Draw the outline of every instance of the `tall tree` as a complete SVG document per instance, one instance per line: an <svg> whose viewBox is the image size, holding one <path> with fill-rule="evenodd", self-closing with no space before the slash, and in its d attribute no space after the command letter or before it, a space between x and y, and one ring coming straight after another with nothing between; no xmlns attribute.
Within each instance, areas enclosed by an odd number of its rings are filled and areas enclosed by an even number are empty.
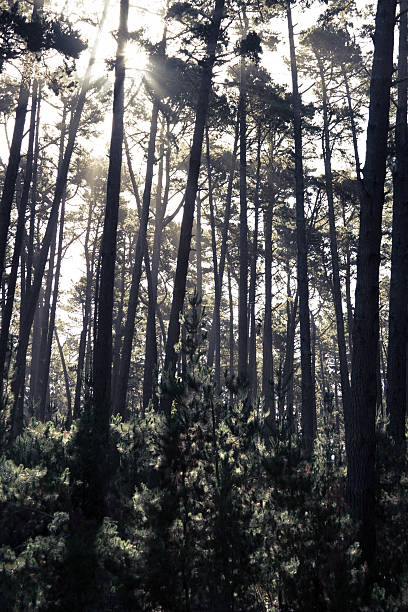
<svg viewBox="0 0 408 612"><path fill-rule="evenodd" d="M239 227L239 286L238 309L238 376L244 384L247 380L248 376L248 260L248 225L247 218L248 214L247 205L247 94L246 90L247 86L246 63L245 57L242 52L240 64L239 121L239 134L240 204ZM246 36L248 29L248 21L244 6L242 12L242 40Z"/></svg>
<svg viewBox="0 0 408 612"><path fill-rule="evenodd" d="M333 147L330 136L329 115L329 97L325 63L329 64L330 57L326 56L324 52L324 40L325 32L318 29L312 29L307 38L312 47L316 60L320 80L323 116L323 154L325 173L325 185L328 208L330 244L332 271L332 281L331 286L332 290L336 322L342 396L346 439L347 444L350 424L351 402L351 393L347 357L346 342L343 309L343 301L341 287L340 270L335 210L332 165L332 151ZM320 44L323 37L323 52Z"/></svg>
<svg viewBox="0 0 408 612"><path fill-rule="evenodd" d="M297 266L299 305L301 365L302 405L301 415L302 421L302 429L306 453L311 453L316 432L316 408L314 383L312 375L311 358L309 298L309 291L306 224L304 206L304 184L303 161L301 97L299 92L297 62L294 39L294 31L292 19L291 0L287 0L286 9L288 26L293 97L293 118L295 149L296 218L297 254Z"/></svg>
<svg viewBox="0 0 408 612"><path fill-rule="evenodd" d="M40 251L37 257L34 276L22 317L20 326L21 332L19 338L12 384L13 402L11 417L11 434L13 438L21 432L23 425L23 397L26 357L30 334L40 293L45 268L50 248L57 224L60 205L64 194L72 155L80 122L88 91L90 87L92 70L95 61L97 45L99 37L107 12L108 0L105 0L103 12L95 44L92 50L85 75L76 102L75 110L70 122L66 147L63 160L58 171L52 205Z"/></svg>
<svg viewBox="0 0 408 612"><path fill-rule="evenodd" d="M123 136L124 130L124 94L126 69L125 52L128 35L129 0L121 0L115 66L115 73L112 126L109 157L104 225L100 249L100 260L99 283L95 315L95 342L93 358L93 394L92 405L93 413L91 422L96 438L95 442L98 446L98 455L100 457L103 445L108 443L109 435L109 424L111 413L111 382L112 348L113 294L116 256L116 245L119 205L121 185ZM97 489L103 496L103 486ZM101 505L105 501L102 496Z"/></svg>
<svg viewBox="0 0 408 612"><path fill-rule="evenodd" d="M2 321L0 339L0 396L2 396L5 362L8 344L10 327L12 316L16 286L19 262L24 239L24 232L26 213L28 203L33 170L34 144L36 130L38 133L39 125L37 114L38 94L38 82L34 80L32 95L30 122L29 139L23 187L19 204L18 218L12 258L11 271L8 279L7 294L7 298L2 316Z"/></svg>
<svg viewBox="0 0 408 612"><path fill-rule="evenodd" d="M391 272L389 307L389 333L388 356L387 405L390 418L390 432L403 455L405 444L405 423L407 411L407 367L408 317L407 306L408 284L408 126L407 122L408 74L408 16L408 0L401 0L400 5L398 79L398 97L395 136L395 168L393 178L394 188L392 233Z"/></svg>
<svg viewBox="0 0 408 612"><path fill-rule="evenodd" d="M352 408L348 454L348 495L352 513L361 523L360 540L364 557L370 564L374 559L376 544L374 511L375 505L376 472L375 465L376 446L375 431L377 388L376 378L379 334L379 275L382 217L389 122L390 95L393 67L393 53L396 0L378 0L374 41L374 53L370 86L369 122L367 132L365 165L362 186L356 284L351 386L352 398Z"/></svg>
<svg viewBox="0 0 408 612"><path fill-rule="evenodd" d="M166 345L164 367L165 371L175 371L177 360L176 346L179 340L180 328L180 315L182 311L184 302L194 214L195 202L197 194L199 173L201 164L202 147L212 81L213 68L216 58L216 49L220 34L221 23L224 13L224 0L216 0L211 20L208 29L206 56L201 62L201 79L199 88L193 139L190 152L190 160L185 195L185 200L180 235L170 317ZM162 395L161 407L164 411L168 411L170 407L170 397Z"/></svg>
<svg viewBox="0 0 408 612"><path fill-rule="evenodd" d="M153 172L155 161L156 141L159 110L159 98L157 93L153 91L153 104L148 149L145 181L139 230L136 246L135 258L133 267L127 315L125 326L121 359L116 394L115 410L124 416L126 408L126 399L130 367L132 347L134 332L136 311L138 302L140 283L142 272L143 259L147 248L146 238L150 207ZM161 45L159 56L164 54L166 37L164 33Z"/></svg>

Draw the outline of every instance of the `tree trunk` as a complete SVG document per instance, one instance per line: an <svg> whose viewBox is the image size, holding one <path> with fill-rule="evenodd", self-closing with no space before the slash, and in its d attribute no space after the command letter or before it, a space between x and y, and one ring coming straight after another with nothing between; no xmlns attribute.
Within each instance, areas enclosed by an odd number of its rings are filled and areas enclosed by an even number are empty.
<svg viewBox="0 0 408 612"><path fill-rule="evenodd" d="M157 302L158 296L158 274L159 270L162 235L164 224L164 217L166 212L169 194L170 184L170 152L169 129L167 125L166 144L166 151L164 154L164 142L161 143L160 152L160 160L158 172L158 183L155 204L155 222L153 244L153 251L151 261L151 296L149 295L148 311L146 327L146 342L143 387L143 406L145 411L151 398L153 398L153 405L157 410L157 396L154 392L157 381L156 369L158 365L158 352L156 332L156 316L158 308ZM165 156L165 183L164 194L162 194L162 183L164 158Z"/></svg>
<svg viewBox="0 0 408 612"><path fill-rule="evenodd" d="M63 160L58 172L54 196L49 218L40 251L36 263L34 278L27 300L27 305L23 314L21 326L22 331L17 350L15 369L11 387L14 398L11 414L11 436L15 437L21 432L23 425L23 411L22 394L24 386L25 370L25 363L30 334L47 259L58 218L60 204L65 190L71 158L81 117L90 83L91 73L95 59L97 42L93 49L83 81L69 129L67 144ZM107 10L108 0L105 0L104 9L97 37L97 41L103 25Z"/></svg>
<svg viewBox="0 0 408 612"><path fill-rule="evenodd" d="M24 240L25 217L29 196L33 167L34 145L36 126L36 120L38 97L38 82L34 81L32 93L29 138L23 188L19 206L17 226L14 244L11 269L7 286L7 297L2 315L2 321L0 339L0 398L3 394L3 383L5 367L5 362L8 345L10 326L12 316L19 262Z"/></svg>
<svg viewBox="0 0 408 612"><path fill-rule="evenodd" d="M217 256L216 234L215 227L215 218L213 197L210 156L210 147L208 125L206 127L206 156L208 180L209 200L211 235L211 237L214 283L214 293L216 308L214 308L214 314L213 331L215 335L215 358L214 381L216 389L219 393L221 382L221 356L220 352L221 328L221 316L220 312L221 296L221 289L219 281L219 274Z"/></svg>
<svg viewBox="0 0 408 612"><path fill-rule="evenodd" d="M240 114L240 204L239 227L239 286L238 309L238 375L242 384L246 384L248 377L248 239L247 210L247 144L246 140L247 136L246 81L246 72L245 59L242 55L240 70L240 98L239 102Z"/></svg>
<svg viewBox="0 0 408 612"><path fill-rule="evenodd" d="M306 226L304 208L304 186L303 163L302 134L301 101L298 86L298 78L293 26L290 0L287 0L287 15L290 49L290 56L293 94L293 117L295 148L296 209L297 264L299 302L300 337L302 390L302 403L301 416L303 437L306 454L311 455L314 440L316 433L316 415L315 392L311 366L310 320L309 305L308 271Z"/></svg>
<svg viewBox="0 0 408 612"><path fill-rule="evenodd" d="M109 425L111 413L111 382L112 348L113 294L115 270L117 230L121 183L124 113L124 91L126 67L125 62L125 51L128 35L128 20L129 0L120 0L120 14L116 53L112 127L110 146L105 215L103 232L100 249L100 261L99 284L95 315L96 328L93 361L93 403L92 428L97 439L93 442L98 446L97 451L99 456L103 446L109 443ZM100 503L104 504L103 485L96 492L101 496Z"/></svg>
<svg viewBox="0 0 408 612"><path fill-rule="evenodd" d="M47 277L45 296L45 308L43 314L41 343L40 354L40 365L38 389L36 389L36 399L38 399L38 412L40 420L45 420L46 416L49 374L53 335L53 331L55 320L58 294L59 276L61 267L62 249L62 243L65 212L65 191L62 199L60 221L60 230L57 258L57 265L54 275L54 266L55 250L57 235L57 227L55 227L55 234L52 240L51 253L49 261L49 269ZM60 167L63 158L66 132L66 106L64 105L62 116L59 152L58 168ZM54 287L53 300L51 305L52 285L54 279Z"/></svg>
<svg viewBox="0 0 408 612"><path fill-rule="evenodd" d="M5 175L1 200L0 203L0 281L3 276L7 244L7 238L9 229L11 213L20 161L22 140L24 135L24 127L26 116L29 97L30 83L25 69L20 86L17 104L15 122L8 163Z"/></svg>
<svg viewBox="0 0 408 612"><path fill-rule="evenodd" d="M407 33L408 29L408 0L401 0L400 9L399 57L398 66L398 101L395 136L396 156L396 167L393 178L394 186L390 290L389 303L389 325L387 403L390 420L390 431L401 455L405 455L405 422L407 410L407 344L408 340L407 313L408 277L408 127L407 123L408 71L407 65L408 47Z"/></svg>
<svg viewBox="0 0 408 612"><path fill-rule="evenodd" d="M67 421L72 422L72 399L70 387L68 371L62 348L56 326L54 329L55 337L56 339L58 348L62 367L63 368L64 380L66 392L67 404Z"/></svg>
<svg viewBox="0 0 408 612"><path fill-rule="evenodd" d="M185 201L180 236L169 324L166 344L164 370L174 372L176 367L177 355L175 347L179 341L180 327L179 319L183 308L191 243L191 238L201 159L204 131L208 109L209 99L212 83L212 72L216 57L216 49L222 20L224 12L224 0L216 0L208 37L207 54L201 65L202 72L199 90L193 139L191 149L188 175L185 196ZM162 411L170 411L171 399L163 394L161 404Z"/></svg>
<svg viewBox="0 0 408 612"><path fill-rule="evenodd" d="M228 288L229 310L229 373L231 377L234 375L234 370L235 366L234 363L235 345L234 322L234 312L233 299L231 278L231 274L230 265L228 265Z"/></svg>
<svg viewBox="0 0 408 612"><path fill-rule="evenodd" d="M52 346L52 341L54 334L56 313L59 289L59 282L61 270L65 214L65 198L63 198L61 210L58 243L57 260L54 278L54 287L47 334L46 353L45 357L44 370L42 381L42 385L40 389L40 414L44 415L46 411L46 405L49 382L50 365ZM69 407L68 416L72 413L71 404L71 395L68 396L67 401Z"/></svg>
<svg viewBox="0 0 408 612"><path fill-rule="evenodd" d="M257 358L256 327L256 311L255 307L256 295L257 267L258 249L259 204L260 177L261 159L261 136L260 131L258 128L257 145L256 178L254 204L255 210L254 233L253 237L252 252L250 272L249 295L249 317L250 321L249 350L249 376L251 397L254 402L257 396Z"/></svg>
<svg viewBox="0 0 408 612"><path fill-rule="evenodd" d="M376 476L375 461L376 450L375 425L377 390L376 377L379 328L379 276L382 211L384 199L384 190L389 122L390 92L393 67L393 48L396 0L378 0L374 40L375 44L370 89L369 123L367 133L366 156L362 186L354 322L351 390L352 394L352 417L348 458L348 496L352 513L361 522L360 541L364 558L369 564L374 560L376 541L374 517Z"/></svg>
<svg viewBox="0 0 408 612"><path fill-rule="evenodd" d="M159 101L155 92L154 96L149 139L145 183L142 205L142 210L136 247L134 266L133 265L132 276L127 315L124 331L124 335L121 360L119 371L117 390L116 411L123 416L126 414L126 400L128 384L133 340L135 324L136 311L139 298L139 290L143 264L144 255L147 248L146 238L150 207L153 172L155 161L155 156L157 129L159 109ZM164 53L165 38L165 34L162 43Z"/></svg>
<svg viewBox="0 0 408 612"><path fill-rule="evenodd" d="M264 263L265 277L265 293L264 316L263 345L262 386L262 392L265 404L265 410L269 415L267 422L269 429L273 432L276 427L275 400L274 374L273 367L273 341L272 318L272 226L274 210L274 203L273 198L266 206L264 212L264 243L265 259Z"/></svg>
<svg viewBox="0 0 408 612"><path fill-rule="evenodd" d="M198 190L197 195L197 208L196 231L195 241L196 247L196 276L197 292L200 298L204 297L203 296L203 283L202 260L202 235L201 212L201 197L200 190Z"/></svg>
<svg viewBox="0 0 408 612"><path fill-rule="evenodd" d="M208 365L212 367L214 359L214 352L219 349L215 349L217 343L221 344L221 340L218 336L216 329L216 321L220 320L220 315L222 291L222 287L226 256L231 210L233 185L236 167L239 135L239 112L238 110L235 126L235 132L232 156L232 165L230 171L228 182L225 206L225 213L222 231L218 275L220 291L214 304L213 319L212 325L209 336Z"/></svg>
<svg viewBox="0 0 408 612"><path fill-rule="evenodd" d="M328 205L331 260L332 266L332 274L333 282L331 282L336 320L337 338L339 357L340 373L344 419L346 444L348 444L350 426L351 408L351 393L348 367L342 298L337 237L334 203L333 186L333 180L331 160L331 146L329 130L328 103L326 80L324 72L324 65L322 59L316 54L319 70L322 89L323 115L323 138L324 142L323 153L325 172L325 182Z"/></svg>
<svg viewBox="0 0 408 612"><path fill-rule="evenodd" d="M86 278L85 297L83 309L83 319L78 352L77 372L75 389L74 406L72 418L77 419L80 415L81 397L84 374L84 368L86 352L87 339L89 328L89 323L91 319L92 295L92 284L97 236L95 238L95 242L92 255L92 261L90 261L89 244L91 225L92 221L93 201L89 205L84 247L86 266ZM70 427L71 423L69 419L70 415L68 415L67 426ZM88 349L90 344L88 341Z"/></svg>

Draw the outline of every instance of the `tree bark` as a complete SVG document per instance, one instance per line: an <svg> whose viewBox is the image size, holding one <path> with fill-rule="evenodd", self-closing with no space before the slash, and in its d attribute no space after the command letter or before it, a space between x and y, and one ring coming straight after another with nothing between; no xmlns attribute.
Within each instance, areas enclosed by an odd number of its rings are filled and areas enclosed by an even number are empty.
<svg viewBox="0 0 408 612"><path fill-rule="evenodd" d="M374 514L376 477L375 459L376 451L375 425L377 390L376 376L379 332L379 276L382 211L384 199L384 190L389 122L390 94L393 66L393 49L396 0L378 0L374 41L374 53L370 89L369 123L367 131L366 156L362 186L355 305L351 386L352 396L352 417L348 455L348 497L352 514L361 522L360 539L364 559L370 564L374 560L376 545Z"/></svg>
<svg viewBox="0 0 408 612"><path fill-rule="evenodd" d="M240 114L240 201L239 228L239 286L238 309L238 375L242 384L246 384L248 377L248 239L247 208L247 140L246 77L245 59L242 55L240 70L240 98L239 102Z"/></svg>
<svg viewBox="0 0 408 612"><path fill-rule="evenodd" d="M125 60L125 51L128 35L128 20L129 0L121 0L115 67L115 74L112 127L110 145L105 214L103 232L100 249L100 261L99 284L95 315L96 332L93 359L93 376L92 427L97 438L96 443L100 454L99 446L107 445L109 441L109 425L111 413L111 382L112 348L113 294L115 272L117 229L121 184L122 156L124 125L124 90L126 69ZM100 504L104 503L102 488L97 492L101 495Z"/></svg>
<svg viewBox="0 0 408 612"><path fill-rule="evenodd" d="M7 238L9 229L11 213L21 155L21 147L24 134L24 129L30 90L30 84L25 70L20 84L19 95L17 103L15 123L8 162L4 180L2 195L0 203L0 281L3 276L7 244Z"/></svg>
<svg viewBox="0 0 408 612"><path fill-rule="evenodd" d="M64 380L66 392L67 404L67 421L72 421L72 399L68 371L66 364L65 358L63 352L63 348L60 342L59 336L56 327L54 327L54 331L59 353L64 376Z"/></svg>
<svg viewBox="0 0 408 612"><path fill-rule="evenodd" d="M264 318L263 341L262 387L262 389L265 405L265 410L269 415L267 422L269 429L273 432L276 427L275 400L274 372L273 363L273 341L272 318L272 228L274 209L273 196L271 200L264 209L264 249L265 255L264 262L265 284Z"/></svg>
<svg viewBox="0 0 408 612"><path fill-rule="evenodd" d="M408 0L401 0L400 7L399 54L398 67L398 100L395 135L396 158L395 163L396 167L393 178L394 188L392 234L391 271L389 306L389 326L387 398L387 405L390 419L389 428L401 458L405 453L405 423L407 411L407 349L408 335L407 306L408 284L408 126L407 122L408 74L407 58L408 54L408 16Z"/></svg>
<svg viewBox="0 0 408 612"><path fill-rule="evenodd" d="M135 258L132 273L132 277L127 314L124 332L121 361L119 371L117 390L116 411L123 416L125 416L126 410L126 400L128 384L133 340L135 325L135 319L139 295L140 282L142 273L144 255L147 248L146 238L150 207L153 172L155 161L155 154L159 107L159 101L156 94L154 94L148 149L145 183L142 205L142 210L136 247ZM162 44L165 45L165 35Z"/></svg>
<svg viewBox="0 0 408 612"><path fill-rule="evenodd" d="M293 93L293 117L295 148L296 211L297 259L298 289L299 295L299 310L301 350L302 402L301 416L303 437L306 454L310 456L312 451L314 439L316 435L316 410L314 380L312 376L311 359L310 324L307 249L307 242L304 206L304 187L301 108L301 100L298 87L298 77L291 8L291 1L287 0L287 16L289 37L291 69Z"/></svg>
<svg viewBox="0 0 408 612"><path fill-rule="evenodd" d="M260 177L261 161L261 135L258 128L257 141L256 172L256 178L254 204L255 211L254 230L251 259L249 291L249 328L250 332L249 337L249 372L250 390L252 401L256 400L258 388L257 371L257 344L256 339L257 335L256 330L256 311L255 307L256 295L257 267L258 255L259 204Z"/></svg>
<svg viewBox="0 0 408 612"><path fill-rule="evenodd" d="M210 148L208 125L206 127L206 155L208 182L210 218L212 254L214 282L214 297L217 308L214 308L214 320L213 324L215 337L215 357L214 380L216 390L219 392L221 384L221 316L220 310L221 298L221 289L219 279L219 273L217 257L217 250L215 224L215 218L212 183L211 169Z"/></svg>
<svg viewBox="0 0 408 612"><path fill-rule="evenodd" d="M232 195L234 179L236 168L239 134L239 112L238 110L235 126L234 144L232 154L232 164L229 175L225 205L225 214L222 229L220 252L218 275L220 291L214 303L213 320L209 336L208 364L211 368L213 365L217 341L221 345L221 340L218 336L216 330L216 321L220 318L220 314L222 293L222 286L225 264L227 248L230 219L231 213Z"/></svg>
<svg viewBox="0 0 408 612"><path fill-rule="evenodd" d="M164 149L164 142L161 143L160 152L160 159L158 173L158 183L155 201L155 222L153 244L153 249L151 261L151 295L149 295L148 311L146 327L146 341L144 371L143 386L143 405L145 411L151 398L153 401L154 409L158 408L157 396L154 392L157 382L158 350L156 332L156 317L158 313L158 274L159 270L162 235L164 224L164 219L168 203L170 184L170 153L169 130L167 125L166 142L166 149ZM162 194L163 170L165 173L165 183L164 194Z"/></svg>
<svg viewBox="0 0 408 612"><path fill-rule="evenodd" d="M342 298L340 274L338 249L334 202L333 185L333 178L331 160L331 146L329 128L327 88L323 60L316 52L316 57L318 65L322 90L323 116L323 154L325 170L325 184L328 204L329 222L330 246L332 269L332 283L331 283L336 320L337 338L339 357L340 373L345 430L346 446L348 442L350 426L351 410L351 393L348 367Z"/></svg>
<svg viewBox="0 0 408 612"><path fill-rule="evenodd" d="M87 272L85 294L85 298L83 308L83 316L82 327L78 351L77 374L76 379L74 399L74 405L72 417L73 419L77 419L80 414L80 407L82 386L86 347L86 343L90 317L91 301L91 281L89 273L89 263L88 265L89 256L87 256L92 211L92 207L89 205L87 228L85 238L85 255ZM71 421L67 421L68 428L71 424Z"/></svg>
<svg viewBox="0 0 408 612"><path fill-rule="evenodd" d="M15 437L21 432L23 425L23 403L22 394L24 386L25 372L25 363L30 334L40 291L45 267L52 239L58 219L58 214L62 198L65 190L71 158L81 117L90 83L92 68L95 61L97 44L107 11L108 0L105 0L104 10L100 24L96 42L93 49L83 81L69 129L67 144L63 160L58 172L52 206L41 248L37 258L33 282L27 300L27 305L23 314L21 327L22 331L17 350L15 368L11 387L14 398L11 414L11 437Z"/></svg>
<svg viewBox="0 0 408 612"><path fill-rule="evenodd" d="M0 398L3 394L3 384L6 356L8 345L10 327L13 309L19 262L24 240L25 217L28 202L33 169L34 145L36 129L38 130L38 123L36 128L36 120L38 99L38 82L34 81L32 93L29 138L23 188L20 200L19 207L16 233L14 243L11 269L7 286L7 297L2 315L2 321L0 339Z"/></svg>
<svg viewBox="0 0 408 612"><path fill-rule="evenodd" d="M179 340L180 328L180 315L182 311L184 302L193 223L195 202L197 193L204 132L208 109L209 99L212 83L212 72L216 57L216 47L220 32L221 23L224 13L224 0L216 0L208 36L207 51L206 57L202 62L202 71L199 89L193 140L190 153L190 161L185 196L185 201L180 236L169 324L166 344L164 370L174 373L177 362L176 346ZM171 399L163 394L160 406L165 413L171 410Z"/></svg>

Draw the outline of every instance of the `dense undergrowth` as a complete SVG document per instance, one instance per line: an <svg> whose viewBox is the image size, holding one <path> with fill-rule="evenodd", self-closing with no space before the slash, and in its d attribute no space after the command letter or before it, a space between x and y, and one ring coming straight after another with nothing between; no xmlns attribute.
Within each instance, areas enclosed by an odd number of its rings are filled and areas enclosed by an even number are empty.
<svg viewBox="0 0 408 612"><path fill-rule="evenodd" d="M378 533L377 565L369 571L361 562L355 527L348 516L345 499L345 469L335 413L327 409L311 461L305 458L297 435L288 435L283 419L274 438L265 437L263 406L252 405L236 381L228 380L221 395L216 395L202 355L199 308L187 319L186 370L179 379L167 380L164 390L173 397L172 413L163 417L150 410L143 420L135 415L126 422L114 417L111 424L111 475L102 522L82 521L77 512L76 496L82 485L81 472L92 468L92 456L84 466L77 446L86 442L77 422L68 433L59 414L48 423L31 422L0 459L0 610L50 610L113 611L120 610L205 612L293 610L407 610L408 481L406 475L393 469L391 444L385 433L378 432L379 470L377 523Z"/></svg>

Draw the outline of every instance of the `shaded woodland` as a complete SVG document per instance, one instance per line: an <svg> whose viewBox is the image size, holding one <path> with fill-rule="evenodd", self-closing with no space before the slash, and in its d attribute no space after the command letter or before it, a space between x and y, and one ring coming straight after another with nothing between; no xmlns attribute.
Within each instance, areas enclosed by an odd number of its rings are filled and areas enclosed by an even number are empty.
<svg viewBox="0 0 408 612"><path fill-rule="evenodd" d="M0 610L13 611L137 611L154 612L392 611L408 609L408 486L406 452L408 317L408 0L188 0L69 2L0 1L0 316Z"/></svg>

